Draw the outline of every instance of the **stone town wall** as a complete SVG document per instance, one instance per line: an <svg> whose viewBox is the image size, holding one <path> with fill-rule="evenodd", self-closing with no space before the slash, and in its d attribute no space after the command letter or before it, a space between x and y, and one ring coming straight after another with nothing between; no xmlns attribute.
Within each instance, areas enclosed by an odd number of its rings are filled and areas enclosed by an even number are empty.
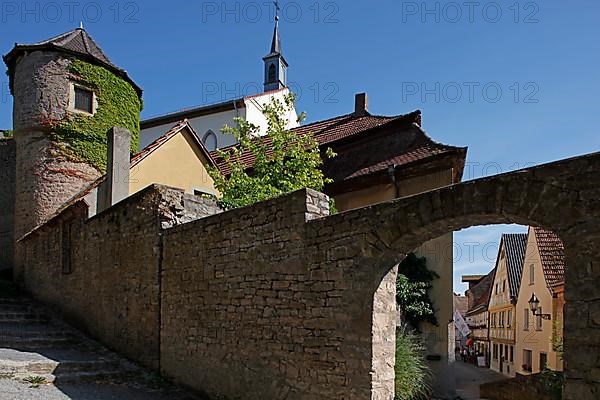
<svg viewBox="0 0 600 400"><path fill-rule="evenodd" d="M163 277L162 284L161 367L163 372L178 382L207 393L212 398L235 398L296 399L309 392L315 397L328 398L325 386L338 386L346 380L345 355L340 351L341 339L335 331L334 310L342 304L341 289L334 284L335 276L315 265L313 269L306 266L307 254L304 246L306 221L328 213L328 200L325 195L311 191L300 191L291 195L249 207L202 219L167 230L164 235ZM329 372L316 372L325 369Z"/></svg>
<svg viewBox="0 0 600 400"><path fill-rule="evenodd" d="M15 194L15 144L13 139L6 140L0 139L0 271L13 267L14 238L14 216Z"/></svg>
<svg viewBox="0 0 600 400"><path fill-rule="evenodd" d="M159 358L159 328L161 237L161 227L213 213L216 209L208 200L191 198L180 190L150 187L87 221L87 209L81 202L71 207L44 227L25 238L22 244L24 249L24 281L26 289L38 299L59 309L67 319L99 340L130 358L152 368L158 368Z"/></svg>
<svg viewBox="0 0 600 400"><path fill-rule="evenodd" d="M544 381L539 374L537 375L525 376L517 374L516 378L487 383L480 386L480 397L485 399L494 400L561 400L561 394L559 389L553 389L548 385L548 381Z"/></svg>
<svg viewBox="0 0 600 400"><path fill-rule="evenodd" d="M514 223L542 226L557 233L565 243L567 272L565 294L565 400L598 400L600 393L600 257L597 250L600 245L600 153L450 186L442 189L321 218L327 214L328 197L307 189L256 205L197 220L160 231L160 227L192 219L184 207L183 193L169 197L170 190L154 186L88 221L75 218L72 272L66 274L58 261L66 254L58 243L66 237L54 227L26 239L27 261L25 272L29 289L47 301L58 303L84 322L91 332L130 357L156 365L158 352L163 373L216 399L260 398L297 400L301 399L390 400L394 394L395 308L393 298L396 265L413 249L446 233L476 225ZM70 209L77 217L88 210Z"/></svg>

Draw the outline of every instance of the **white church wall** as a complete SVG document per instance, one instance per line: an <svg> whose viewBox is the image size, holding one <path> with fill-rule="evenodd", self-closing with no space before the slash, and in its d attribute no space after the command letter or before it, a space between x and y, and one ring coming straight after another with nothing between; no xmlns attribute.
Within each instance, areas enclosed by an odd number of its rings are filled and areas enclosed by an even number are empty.
<svg viewBox="0 0 600 400"><path fill-rule="evenodd" d="M282 102L284 101L284 97L289 94L289 89L286 88L281 90L248 97L244 99L246 106L246 115L247 121L251 122L259 127L261 134L265 134L268 128L268 124L266 119L262 112L264 106L273 100L271 99L276 99ZM287 128L290 129L299 126L297 113L295 109L293 109L287 114L288 123Z"/></svg>
<svg viewBox="0 0 600 400"><path fill-rule="evenodd" d="M241 109L217 113L189 119L190 123L197 133L200 140L204 142L207 132L212 131L216 137L216 147L219 148L227 147L236 143L235 139L230 135L225 135L221 133L221 129L227 124L231 126L234 124L234 117L239 116L246 119L246 110L242 108ZM174 122L165 124L142 130L140 136L140 149L144 148L171 129L178 122ZM214 150L213 146L208 146L209 151Z"/></svg>
<svg viewBox="0 0 600 400"><path fill-rule="evenodd" d="M281 90L257 95L244 98L245 108L206 115L194 118L189 118L190 123L197 133L201 141L206 145L209 152L217 148L222 148L233 145L237 143L232 135L225 135L221 133L221 129L227 124L231 126L234 124L234 118L237 116L244 118L248 121L259 127L261 134L265 134L269 125L263 113L263 107L274 99L284 102L285 95L289 94L289 90L286 88ZM140 150L147 146L171 129L177 122L169 123L142 130L140 136ZM294 109L289 112L287 116L289 129L299 126L297 119L297 111ZM215 134L216 140L212 139L207 140L206 134L211 131Z"/></svg>

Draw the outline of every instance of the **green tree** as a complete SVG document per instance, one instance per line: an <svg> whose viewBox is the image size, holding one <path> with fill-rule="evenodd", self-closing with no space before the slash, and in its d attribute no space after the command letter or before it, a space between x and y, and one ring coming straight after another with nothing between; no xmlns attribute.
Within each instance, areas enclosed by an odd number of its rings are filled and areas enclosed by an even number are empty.
<svg viewBox="0 0 600 400"><path fill-rule="evenodd" d="M410 253L399 265L397 283L396 300L404 318L409 324L415 328L419 328L419 323L425 321L437 325L437 320L435 317L433 304L429 296L428 292L432 287L432 281L440 277L436 273L427 269L426 257L417 257L414 253Z"/></svg>
<svg viewBox="0 0 600 400"><path fill-rule="evenodd" d="M259 128L242 118L235 118L236 126L224 126L222 133L233 135L240 145L217 151L232 172L226 177L218 170L213 168L209 172L215 183L215 187L221 194L221 201L226 208L234 208L248 205L295 191L306 187L321 191L326 183L332 182L324 176L320 168L323 162L318 143L312 135L298 135L286 128L289 121L287 116L294 106L295 98L292 94L285 96L284 101L276 99L264 106L263 112L268 122L267 134L259 137ZM251 169L242 160L242 156L251 153L255 159ZM335 156L329 148L324 155L328 158ZM303 112L299 117L299 123L306 118Z"/></svg>

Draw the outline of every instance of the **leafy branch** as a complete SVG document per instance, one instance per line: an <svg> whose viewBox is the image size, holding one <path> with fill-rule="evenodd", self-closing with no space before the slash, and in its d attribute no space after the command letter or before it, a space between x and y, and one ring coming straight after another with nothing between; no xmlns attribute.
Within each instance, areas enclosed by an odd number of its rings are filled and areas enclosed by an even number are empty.
<svg viewBox="0 0 600 400"><path fill-rule="evenodd" d="M437 326L437 321L434 310L433 303L429 295L429 290L433 287L432 281L440 277L435 272L428 269L425 257L417 257L414 253L410 253L399 265L397 283L396 300L406 322L410 323L414 328L418 329L420 322L428 322Z"/></svg>
<svg viewBox="0 0 600 400"><path fill-rule="evenodd" d="M229 209L248 205L295 191L305 187L321 191L324 185L333 181L324 176L320 168L323 162L318 142L311 134L299 135L287 128L289 121L287 116L294 108L295 97L291 94L286 96L283 101L276 99L264 106L263 113L268 123L266 135L262 136L259 127L241 118L235 118L235 126L225 126L221 132L234 136L239 145L217 151L219 157L222 158L230 173L226 176L214 167L209 172L214 181L215 187L221 194L221 203ZM243 160L250 155L255 159L251 167ZM326 158L336 156L329 148L325 153ZM299 117L299 123L306 118L303 112Z"/></svg>

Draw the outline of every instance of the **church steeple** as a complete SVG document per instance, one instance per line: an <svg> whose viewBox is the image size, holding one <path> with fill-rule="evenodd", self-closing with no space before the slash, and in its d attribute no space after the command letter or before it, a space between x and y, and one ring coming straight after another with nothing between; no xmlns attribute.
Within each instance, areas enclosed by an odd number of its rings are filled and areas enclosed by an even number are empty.
<svg viewBox="0 0 600 400"><path fill-rule="evenodd" d="M282 54L281 40L279 30L279 13L280 9L278 0L276 0L275 3L276 10L275 17L275 25L270 53L263 58L265 68L264 81L264 91L277 90L287 86L287 71L288 65Z"/></svg>

